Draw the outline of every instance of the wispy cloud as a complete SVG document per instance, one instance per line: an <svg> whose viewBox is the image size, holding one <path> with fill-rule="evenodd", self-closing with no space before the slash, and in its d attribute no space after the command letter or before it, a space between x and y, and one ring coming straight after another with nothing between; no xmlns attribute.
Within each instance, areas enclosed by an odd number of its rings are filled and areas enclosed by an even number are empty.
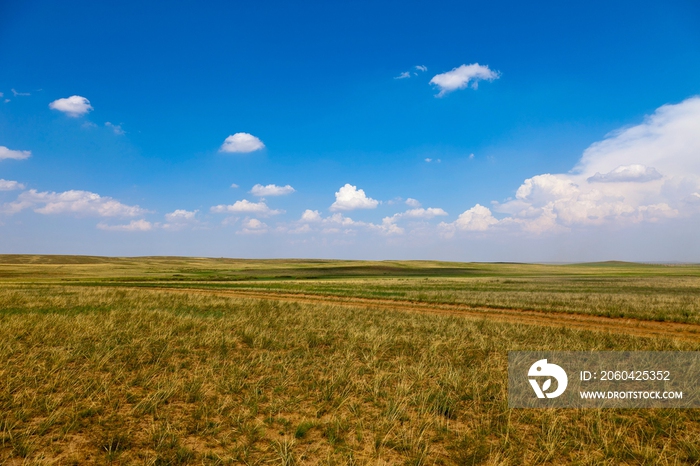
<svg viewBox="0 0 700 466"><path fill-rule="evenodd" d="M110 122L106 122L105 125L106 127L111 129L116 135L124 135L125 131L122 129L121 125L117 125L113 124Z"/></svg>
<svg viewBox="0 0 700 466"><path fill-rule="evenodd" d="M407 79L412 77L413 76L418 76L418 74L427 71L427 67L423 65L417 65L412 68L414 70L412 71L405 71L399 74L398 76L394 77L394 79Z"/></svg>
<svg viewBox="0 0 700 466"><path fill-rule="evenodd" d="M220 148L220 152L233 153L247 153L259 150L265 147L262 141L258 138L249 133L239 132L241 133L236 133L227 137Z"/></svg>
<svg viewBox="0 0 700 466"><path fill-rule="evenodd" d="M193 211L189 211L182 209L178 209L174 211L165 215L165 219L169 222L190 222L194 221L198 210Z"/></svg>
<svg viewBox="0 0 700 466"><path fill-rule="evenodd" d="M101 222L97 226L98 229L108 231L140 232L149 231L153 229L155 225L150 222L143 219L138 220L132 220L129 224L115 225L109 225Z"/></svg>
<svg viewBox="0 0 700 466"><path fill-rule="evenodd" d="M29 158L31 155L31 151L23 150L12 150L4 146L0 146L0 160L5 159L10 159L21 160Z"/></svg>
<svg viewBox="0 0 700 466"><path fill-rule="evenodd" d="M72 190L59 193L53 192L38 192L34 189L21 193L15 202L5 204L5 210L14 213L30 208L40 214L50 215L63 214L73 214L79 216L114 217L134 217L149 212L140 207L126 205L110 197L104 197L92 192L76 190Z"/></svg>
<svg viewBox="0 0 700 466"><path fill-rule="evenodd" d="M70 97L58 99L49 104L50 108L64 113L71 117L78 117L88 113L94 109L87 98L80 96L74 95Z"/></svg>
<svg viewBox="0 0 700 466"><path fill-rule="evenodd" d="M14 88L10 90L12 91L12 92L15 97L20 96L29 96L32 94L28 92L19 92L14 89Z"/></svg>
<svg viewBox="0 0 700 466"><path fill-rule="evenodd" d="M256 184L251 190L250 193L254 195L259 197L270 196L278 196L290 194L296 191L291 185L279 186L272 184L264 186L260 184Z"/></svg>
<svg viewBox="0 0 700 466"><path fill-rule="evenodd" d="M5 191L20 190L26 188L23 184L16 181L12 181L3 179L0 179L0 191Z"/></svg>
<svg viewBox="0 0 700 466"><path fill-rule="evenodd" d="M468 65L464 64L448 72L435 75L431 80L430 83L436 86L439 90L437 97L441 97L448 93L459 89L463 89L470 85L474 89L478 89L478 82L482 80L492 81L500 77L500 73L496 71L492 71L488 66L483 66L475 63Z"/></svg>
<svg viewBox="0 0 700 466"><path fill-rule="evenodd" d="M240 200L231 205L220 205L214 206L210 209L212 213L244 213L255 214L263 216L270 216L284 213L284 210L274 210L269 208L264 201L256 203L245 200Z"/></svg>
<svg viewBox="0 0 700 466"><path fill-rule="evenodd" d="M649 167L639 164L634 164L632 165L620 166L605 174L597 172L592 176L587 179L590 182L646 182L661 179L662 175L653 167Z"/></svg>

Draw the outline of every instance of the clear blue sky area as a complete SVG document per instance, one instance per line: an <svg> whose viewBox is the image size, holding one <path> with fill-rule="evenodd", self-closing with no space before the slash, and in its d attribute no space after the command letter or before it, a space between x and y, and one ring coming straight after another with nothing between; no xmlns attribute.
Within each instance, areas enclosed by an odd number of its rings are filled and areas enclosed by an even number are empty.
<svg viewBox="0 0 700 466"><path fill-rule="evenodd" d="M157 254L263 257L429 258L459 260L700 260L700 248L693 239L700 215L700 171L691 154L699 154L700 114L695 96L700 93L700 3L695 1L479 2L158 2L2 1L0 13L0 253ZM239 133L244 139L224 141Z"/></svg>

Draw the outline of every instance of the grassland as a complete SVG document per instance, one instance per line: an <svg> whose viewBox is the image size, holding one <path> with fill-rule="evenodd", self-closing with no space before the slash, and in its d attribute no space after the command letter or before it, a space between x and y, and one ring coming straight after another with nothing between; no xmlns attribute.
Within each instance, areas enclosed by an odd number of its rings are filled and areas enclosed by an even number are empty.
<svg viewBox="0 0 700 466"><path fill-rule="evenodd" d="M508 350L700 350L700 338L632 334L616 319L594 331L523 323L514 313L512 322L489 318L500 310L586 318L605 316L671 327L674 322L693 328L698 324L700 305L700 267L624 264L550 265L310 261L248 261L171 258L114 259L83 257L0 256L0 464L15 464L700 464L700 410L516 410L506 407L506 363ZM454 310L449 313L412 312L416 307Z"/></svg>

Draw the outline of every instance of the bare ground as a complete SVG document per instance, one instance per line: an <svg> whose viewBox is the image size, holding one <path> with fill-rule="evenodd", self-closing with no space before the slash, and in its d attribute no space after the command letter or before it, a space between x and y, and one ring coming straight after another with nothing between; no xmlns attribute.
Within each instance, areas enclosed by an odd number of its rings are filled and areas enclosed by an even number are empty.
<svg viewBox="0 0 700 466"><path fill-rule="evenodd" d="M546 312L518 309L486 307L477 307L460 304L442 304L390 299L372 298L344 297L316 294L249 291L245 290L213 290L197 288L158 288L158 290L176 293L202 294L223 297L250 299L259 299L288 302L322 304L331 304L335 306L364 307L397 311L456 316L476 320L489 320L508 323L567 328L648 337L664 337L696 342L700 341L700 324L665 322L626 318L618 318L559 312Z"/></svg>

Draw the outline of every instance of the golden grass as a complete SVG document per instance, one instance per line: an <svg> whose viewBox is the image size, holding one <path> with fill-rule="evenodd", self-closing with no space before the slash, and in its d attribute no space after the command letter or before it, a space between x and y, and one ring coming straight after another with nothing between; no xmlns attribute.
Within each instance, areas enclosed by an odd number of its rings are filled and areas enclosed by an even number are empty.
<svg viewBox="0 0 700 466"><path fill-rule="evenodd" d="M249 300L152 290L123 290L113 287L16 284L0 287L0 460L5 464L455 464L697 464L700 460L700 412L696 410L508 410L506 398L507 350L699 350L700 344L480 321L381 310Z"/></svg>

